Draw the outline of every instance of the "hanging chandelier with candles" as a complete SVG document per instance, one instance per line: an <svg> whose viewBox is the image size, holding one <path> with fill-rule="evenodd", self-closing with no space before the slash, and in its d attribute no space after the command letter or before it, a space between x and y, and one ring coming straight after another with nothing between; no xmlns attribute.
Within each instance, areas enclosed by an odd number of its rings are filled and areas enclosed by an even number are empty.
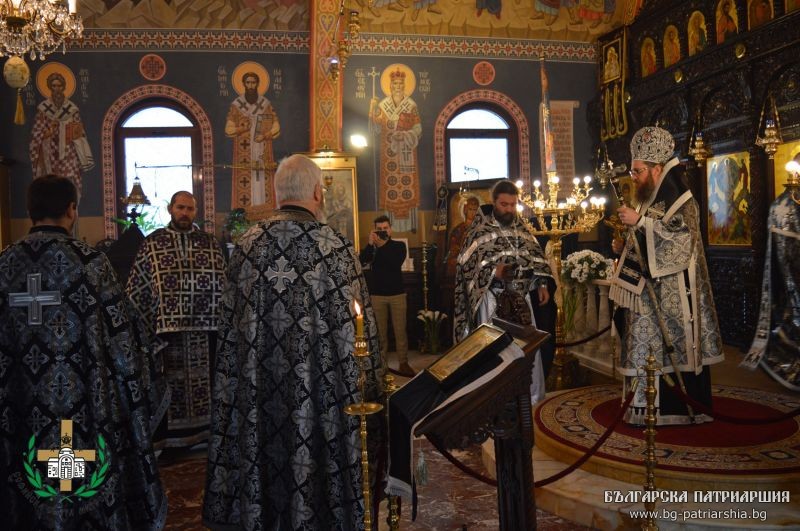
<svg viewBox="0 0 800 531"><path fill-rule="evenodd" d="M76 13L78 0L0 0L0 56L18 56L29 55L30 60L41 59L60 48L65 52L67 41L81 38L83 33L82 19Z"/></svg>

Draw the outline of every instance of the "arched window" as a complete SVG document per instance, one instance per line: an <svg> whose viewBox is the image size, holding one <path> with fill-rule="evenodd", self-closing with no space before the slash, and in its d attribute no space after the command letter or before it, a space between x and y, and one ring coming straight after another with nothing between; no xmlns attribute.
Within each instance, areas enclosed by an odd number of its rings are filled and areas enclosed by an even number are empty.
<svg viewBox="0 0 800 531"><path fill-rule="evenodd" d="M190 112L177 102L158 99L150 99L139 102L125 111L118 121L115 130L115 153L117 188L125 197L131 191L135 178L139 178L143 190L152 205L143 208L141 229L146 234L169 223L170 218L167 208L171 196L177 191L186 190L194 194L197 204L197 222L203 222L204 204L201 165L201 150L200 131ZM125 218L124 207L117 217Z"/></svg>
<svg viewBox="0 0 800 531"><path fill-rule="evenodd" d="M494 180L502 178L516 180L519 174L518 153L518 133L513 119L501 107L485 102L477 102L463 106L446 125L446 149L448 178L448 182L458 182L482 180Z"/></svg>

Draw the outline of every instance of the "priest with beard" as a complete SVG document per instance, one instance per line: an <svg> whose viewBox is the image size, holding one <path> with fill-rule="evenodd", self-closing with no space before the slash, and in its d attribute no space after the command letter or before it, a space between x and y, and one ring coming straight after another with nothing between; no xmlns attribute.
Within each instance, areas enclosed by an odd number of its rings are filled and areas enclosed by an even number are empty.
<svg viewBox="0 0 800 531"><path fill-rule="evenodd" d="M698 205L687 186L684 171L674 153L674 139L668 131L657 127L645 127L635 133L631 142L631 176L636 188L637 207L621 206L618 211L619 218L629 229L625 240L613 240L613 250L621 255L613 277L609 297L626 310L622 346L622 358L618 369L624 376L624 396L636 378L640 380L636 394L625 416L625 422L638 425L645 423L646 405L644 370L648 353L655 353L658 369L656 375L656 411L658 425L701 423L713 420L707 415L690 410L678 395L666 388L670 382L683 385L688 396L711 408L710 365L723 361L724 356L700 229ZM674 347L673 357L668 354L667 343Z"/></svg>
<svg viewBox="0 0 800 531"><path fill-rule="evenodd" d="M358 361L353 357L355 331L361 327L354 303L360 303L369 356L364 359L366 401L379 401L378 381L383 370L374 318L366 286L354 248L346 238L322 222L324 199L319 166L303 155L292 155L280 163L275 176L275 192L279 208L243 235L231 256L221 306L221 318L212 405L212 422L203 513L204 523L212 529L363 530L364 502L361 489L361 450L358 418L344 414L345 406L361 401ZM373 448L369 456L378 457Z"/></svg>
<svg viewBox="0 0 800 531"><path fill-rule="evenodd" d="M146 347L109 261L104 254L69 236L77 219L77 188L69 178L50 175L34 179L28 188L28 211L33 224L29 234L0 253L0 471L0 509L5 529L157 530L164 527L167 504L158 473L150 435L165 407L164 387L155 379L154 354ZM86 455L84 477L75 476L65 491L63 481L48 478L41 454L54 457L72 451ZM93 488L89 482L92 477L104 479Z"/></svg>
<svg viewBox="0 0 800 531"><path fill-rule="evenodd" d="M551 298L555 285L551 269L538 242L521 221L517 208L519 191L512 181L503 180L496 183L492 190L492 204L481 206L465 239L457 261L455 286L454 341L459 343L480 325L491 321L498 313L498 308L506 310L506 315L498 315L521 324L531 324L554 334L550 327L555 325L555 306ZM552 363L552 348L537 352L533 369L531 393L533 403L544 397L545 372ZM545 368L541 359L545 353L549 354Z"/></svg>
<svg viewBox="0 0 800 531"><path fill-rule="evenodd" d="M224 281L225 259L214 235L200 230L194 223L197 210L195 198L189 191L177 191L171 198L167 208L171 218L169 225L152 232L140 246L127 283L127 292L141 324L164 360L164 371L171 394L171 403L166 417L154 435L156 448L164 451L160 458L167 461L176 455L178 449L187 449L208 440L211 370L214 354L218 321L218 307Z"/></svg>

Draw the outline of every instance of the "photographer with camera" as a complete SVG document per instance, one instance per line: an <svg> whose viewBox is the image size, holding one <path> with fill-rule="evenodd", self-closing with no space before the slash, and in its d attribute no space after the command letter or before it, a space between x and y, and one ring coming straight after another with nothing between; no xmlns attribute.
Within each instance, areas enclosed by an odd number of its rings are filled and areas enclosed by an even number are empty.
<svg viewBox="0 0 800 531"><path fill-rule="evenodd" d="M388 318L391 313L396 349L399 365L399 372L413 376L415 372L408 363L408 344L406 330L406 317L407 307L406 294L404 290L401 269L407 253L405 244L391 239L392 229L388 216L382 215L374 219L374 229L369 235L368 244L360 253L360 259L365 268L369 266L372 272L369 288L372 304L376 317L381 349L388 359Z"/></svg>

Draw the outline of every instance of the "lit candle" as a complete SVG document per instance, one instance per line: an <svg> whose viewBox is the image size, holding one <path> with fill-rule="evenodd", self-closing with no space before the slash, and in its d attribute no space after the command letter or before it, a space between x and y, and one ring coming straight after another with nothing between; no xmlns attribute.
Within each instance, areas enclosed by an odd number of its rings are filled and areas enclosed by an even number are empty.
<svg viewBox="0 0 800 531"><path fill-rule="evenodd" d="M72 14L76 14L77 10L77 0L68 0L68 5L69 13Z"/></svg>
<svg viewBox="0 0 800 531"><path fill-rule="evenodd" d="M364 335L363 316L361 312L361 308L357 301L354 301L354 303L356 314L356 337L363 337Z"/></svg>

